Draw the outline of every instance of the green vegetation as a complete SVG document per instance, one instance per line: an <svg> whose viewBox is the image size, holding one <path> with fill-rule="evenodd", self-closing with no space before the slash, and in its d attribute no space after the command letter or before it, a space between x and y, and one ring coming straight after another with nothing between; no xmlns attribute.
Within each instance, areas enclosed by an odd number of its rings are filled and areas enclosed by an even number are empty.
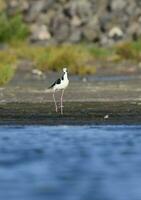
<svg viewBox="0 0 141 200"><path fill-rule="evenodd" d="M52 70L57 71L61 69L63 65L64 66L68 66L69 67L69 71L74 74L84 74L95 73L95 67L91 64L90 66L89 62L93 59L91 55L84 49L80 46L72 45L66 45L64 46L58 46L46 48L46 49L42 55L36 59L35 58L38 67L42 70L44 71L47 70Z"/></svg>
<svg viewBox="0 0 141 200"><path fill-rule="evenodd" d="M116 52L121 58L122 59L128 59L133 60L139 62L141 61L141 41L136 41L134 42L130 42L124 43L120 45L116 48Z"/></svg>
<svg viewBox="0 0 141 200"><path fill-rule="evenodd" d="M0 0L0 12L2 12L6 7L6 2L4 0Z"/></svg>
<svg viewBox="0 0 141 200"><path fill-rule="evenodd" d="M92 55L90 54L89 50L85 49L80 45L66 45L58 46L44 47L26 44L27 43L18 43L11 46L10 49L14 56L13 61L15 61L15 56L17 60L17 61L22 60L28 60L32 62L33 62L36 67L37 68L43 71L49 71L47 70L56 71L61 70L63 65L69 67L69 71L73 74L91 74L95 73L96 69L94 65L93 64L94 59ZM7 49L5 52L6 53Z"/></svg>
<svg viewBox="0 0 141 200"><path fill-rule="evenodd" d="M15 73L16 67L17 58L15 54L13 52L12 53L10 49L6 49L8 50L4 50L0 51L0 86L4 84L5 84L11 80Z"/></svg>
<svg viewBox="0 0 141 200"><path fill-rule="evenodd" d="M29 33L27 26L26 26L22 20L22 16L19 14L16 15L12 17L8 17L4 12L1 12L0 15L0 42L3 43L1 42L6 42L6 43L8 42L21 40L25 40L27 37Z"/></svg>
<svg viewBox="0 0 141 200"><path fill-rule="evenodd" d="M114 50L111 48L98 47L98 46L93 45L89 47L89 51L92 55L93 56L97 59L103 59L103 60L109 57L114 54Z"/></svg>
<svg viewBox="0 0 141 200"><path fill-rule="evenodd" d="M0 86L4 84L5 84L11 80L14 74L15 70L15 68L9 65L0 65Z"/></svg>
<svg viewBox="0 0 141 200"><path fill-rule="evenodd" d="M63 45L46 47L34 45L29 44L24 41L23 42L19 41L15 42L11 41L9 46L0 51L0 85L4 84L11 79L15 71L17 64L23 60L31 61L35 67L43 71L58 71L64 66L68 66L70 73L83 75L86 74L92 74L96 73L96 62L108 63L112 62L114 64L123 60L132 60L138 63L141 62L141 41L124 43L111 48L103 48L97 47L93 45L86 45L82 44L76 45ZM11 67L10 66L14 66L15 68Z"/></svg>

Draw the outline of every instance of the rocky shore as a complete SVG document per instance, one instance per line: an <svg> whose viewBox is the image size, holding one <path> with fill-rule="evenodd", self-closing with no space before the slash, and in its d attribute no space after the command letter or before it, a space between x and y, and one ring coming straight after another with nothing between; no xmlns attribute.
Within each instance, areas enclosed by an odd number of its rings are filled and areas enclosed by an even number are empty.
<svg viewBox="0 0 141 200"><path fill-rule="evenodd" d="M69 43L87 42L92 43L97 43L103 46L110 46L117 42L131 40L131 39L135 40L140 38L141 34L141 0L132 1L134 0L76 0L23 0L7 0L6 2L5 9L6 13L11 16L18 12L19 12L23 15L23 19L27 24L30 30L30 34L29 39L31 42L35 42L48 45L48 44Z"/></svg>

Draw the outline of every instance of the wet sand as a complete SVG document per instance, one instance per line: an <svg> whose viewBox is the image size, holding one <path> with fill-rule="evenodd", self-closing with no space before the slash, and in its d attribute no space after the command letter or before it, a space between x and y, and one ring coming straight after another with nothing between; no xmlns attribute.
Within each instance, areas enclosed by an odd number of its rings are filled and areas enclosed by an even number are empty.
<svg viewBox="0 0 141 200"><path fill-rule="evenodd" d="M46 103L7 103L0 106L0 124L5 124L9 125L16 124L22 125L27 124L32 125L30 124L55 125L77 125L90 124L88 125L95 124L141 124L141 103L119 102L69 102L65 103L64 114L57 113L54 111L54 107L53 103L50 102Z"/></svg>

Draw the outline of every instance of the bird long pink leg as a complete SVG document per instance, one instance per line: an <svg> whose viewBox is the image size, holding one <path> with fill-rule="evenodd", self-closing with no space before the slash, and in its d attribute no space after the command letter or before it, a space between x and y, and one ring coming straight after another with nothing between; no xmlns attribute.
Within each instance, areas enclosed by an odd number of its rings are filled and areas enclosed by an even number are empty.
<svg viewBox="0 0 141 200"><path fill-rule="evenodd" d="M63 98L64 90L62 90L61 99L61 114L63 114Z"/></svg>
<svg viewBox="0 0 141 200"><path fill-rule="evenodd" d="M53 98L55 106L55 109L57 113L58 111L57 104L55 98L55 93L53 93Z"/></svg>

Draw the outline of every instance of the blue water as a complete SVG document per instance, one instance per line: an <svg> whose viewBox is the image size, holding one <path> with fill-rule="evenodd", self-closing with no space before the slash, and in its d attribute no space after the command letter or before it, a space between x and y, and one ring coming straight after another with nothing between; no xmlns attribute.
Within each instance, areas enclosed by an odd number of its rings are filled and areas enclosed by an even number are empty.
<svg viewBox="0 0 141 200"><path fill-rule="evenodd" d="M59 127L51 126L0 126L0 200L83 200L141 200L141 126L57 126Z"/></svg>

